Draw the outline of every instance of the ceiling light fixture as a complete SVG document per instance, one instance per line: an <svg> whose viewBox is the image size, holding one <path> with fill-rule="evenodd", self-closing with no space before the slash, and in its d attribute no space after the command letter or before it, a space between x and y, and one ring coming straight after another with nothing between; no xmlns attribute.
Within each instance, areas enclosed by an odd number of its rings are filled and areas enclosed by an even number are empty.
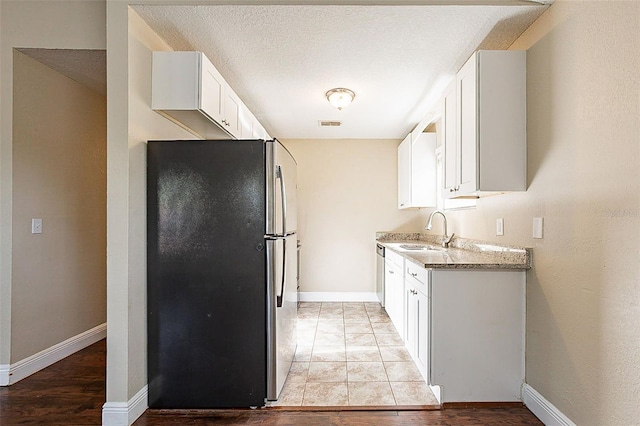
<svg viewBox="0 0 640 426"><path fill-rule="evenodd" d="M355 93L349 89L343 88L335 88L326 92L325 96L330 103L339 110L341 110L352 102L355 97Z"/></svg>

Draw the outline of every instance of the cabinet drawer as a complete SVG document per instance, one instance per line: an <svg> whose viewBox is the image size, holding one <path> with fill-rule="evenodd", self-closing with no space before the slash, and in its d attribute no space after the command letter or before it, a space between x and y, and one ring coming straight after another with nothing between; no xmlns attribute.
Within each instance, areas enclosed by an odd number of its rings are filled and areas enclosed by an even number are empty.
<svg viewBox="0 0 640 426"><path fill-rule="evenodd" d="M406 278L413 278L413 284L418 288L416 289L420 291L426 295L426 286L428 279L428 272L425 268L408 261L405 268Z"/></svg>
<svg viewBox="0 0 640 426"><path fill-rule="evenodd" d="M403 267L404 258L400 255L390 250L385 250L385 260L389 261L393 263L402 269Z"/></svg>

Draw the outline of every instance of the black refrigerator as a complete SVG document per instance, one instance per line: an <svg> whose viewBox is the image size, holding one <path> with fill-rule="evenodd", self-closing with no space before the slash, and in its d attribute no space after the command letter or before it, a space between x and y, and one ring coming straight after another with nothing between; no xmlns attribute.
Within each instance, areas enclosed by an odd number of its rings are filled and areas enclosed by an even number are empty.
<svg viewBox="0 0 640 426"><path fill-rule="evenodd" d="M148 391L150 408L225 408L263 406L267 400L277 400L289 370L296 348L296 265L297 261L296 208L296 163L290 153L276 140L196 140L192 141L148 141L147 198L147 269Z"/></svg>

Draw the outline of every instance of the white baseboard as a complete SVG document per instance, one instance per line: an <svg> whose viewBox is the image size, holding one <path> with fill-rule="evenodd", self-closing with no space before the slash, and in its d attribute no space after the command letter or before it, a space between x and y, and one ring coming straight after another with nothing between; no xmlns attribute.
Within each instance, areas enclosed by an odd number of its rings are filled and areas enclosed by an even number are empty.
<svg viewBox="0 0 640 426"><path fill-rule="evenodd" d="M100 340L106 337L106 322L93 328L75 336L22 360L10 365L0 365L0 386L5 386L13 384L57 362L78 351L83 349Z"/></svg>
<svg viewBox="0 0 640 426"><path fill-rule="evenodd" d="M432 392L436 398L439 404L443 404L442 403L441 386L437 385L428 385Z"/></svg>
<svg viewBox="0 0 640 426"><path fill-rule="evenodd" d="M539 393L526 383L523 386L523 401L529 410L547 426L575 426L577 425L573 422L556 407L547 400Z"/></svg>
<svg viewBox="0 0 640 426"><path fill-rule="evenodd" d="M9 385L9 381L10 365L8 364L1 364L0 367L0 386L7 386Z"/></svg>
<svg viewBox="0 0 640 426"><path fill-rule="evenodd" d="M148 386L146 385L141 389L127 402L107 402L103 405L102 414L102 426L128 426L132 424L144 413L148 406Z"/></svg>
<svg viewBox="0 0 640 426"><path fill-rule="evenodd" d="M299 300L302 302L379 302L375 292L299 292Z"/></svg>

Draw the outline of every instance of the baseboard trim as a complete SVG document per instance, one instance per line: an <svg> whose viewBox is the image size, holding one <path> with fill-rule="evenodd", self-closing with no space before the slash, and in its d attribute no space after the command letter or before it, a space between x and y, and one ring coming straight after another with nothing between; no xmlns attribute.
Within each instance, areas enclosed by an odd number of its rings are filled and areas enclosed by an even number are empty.
<svg viewBox="0 0 640 426"><path fill-rule="evenodd" d="M573 422L556 407L552 404L533 388L525 383L523 386L523 402L531 412L547 426L575 426L577 425Z"/></svg>
<svg viewBox="0 0 640 426"><path fill-rule="evenodd" d="M440 385L428 385L432 392L436 398L439 404L442 404L442 400L441 387Z"/></svg>
<svg viewBox="0 0 640 426"><path fill-rule="evenodd" d="M489 401L485 401L475 402L468 401L464 402L445 402L441 404L444 409L487 409L504 408L523 407L523 401L507 401L501 402L497 401L493 402Z"/></svg>
<svg viewBox="0 0 640 426"><path fill-rule="evenodd" d="M299 292L299 300L302 302L379 302L375 292Z"/></svg>
<svg viewBox="0 0 640 426"><path fill-rule="evenodd" d="M83 349L100 340L106 338L106 322L91 329L79 334L29 357L10 365L0 365L0 386L4 386L11 385L55 363L78 351Z"/></svg>
<svg viewBox="0 0 640 426"><path fill-rule="evenodd" d="M102 414L102 426L128 426L134 423L145 411L148 407L148 386L146 385L141 389L127 402L107 402L103 405Z"/></svg>
<svg viewBox="0 0 640 426"><path fill-rule="evenodd" d="M8 364L3 364L1 365L0 366L0 386L8 386L9 384L10 365Z"/></svg>

